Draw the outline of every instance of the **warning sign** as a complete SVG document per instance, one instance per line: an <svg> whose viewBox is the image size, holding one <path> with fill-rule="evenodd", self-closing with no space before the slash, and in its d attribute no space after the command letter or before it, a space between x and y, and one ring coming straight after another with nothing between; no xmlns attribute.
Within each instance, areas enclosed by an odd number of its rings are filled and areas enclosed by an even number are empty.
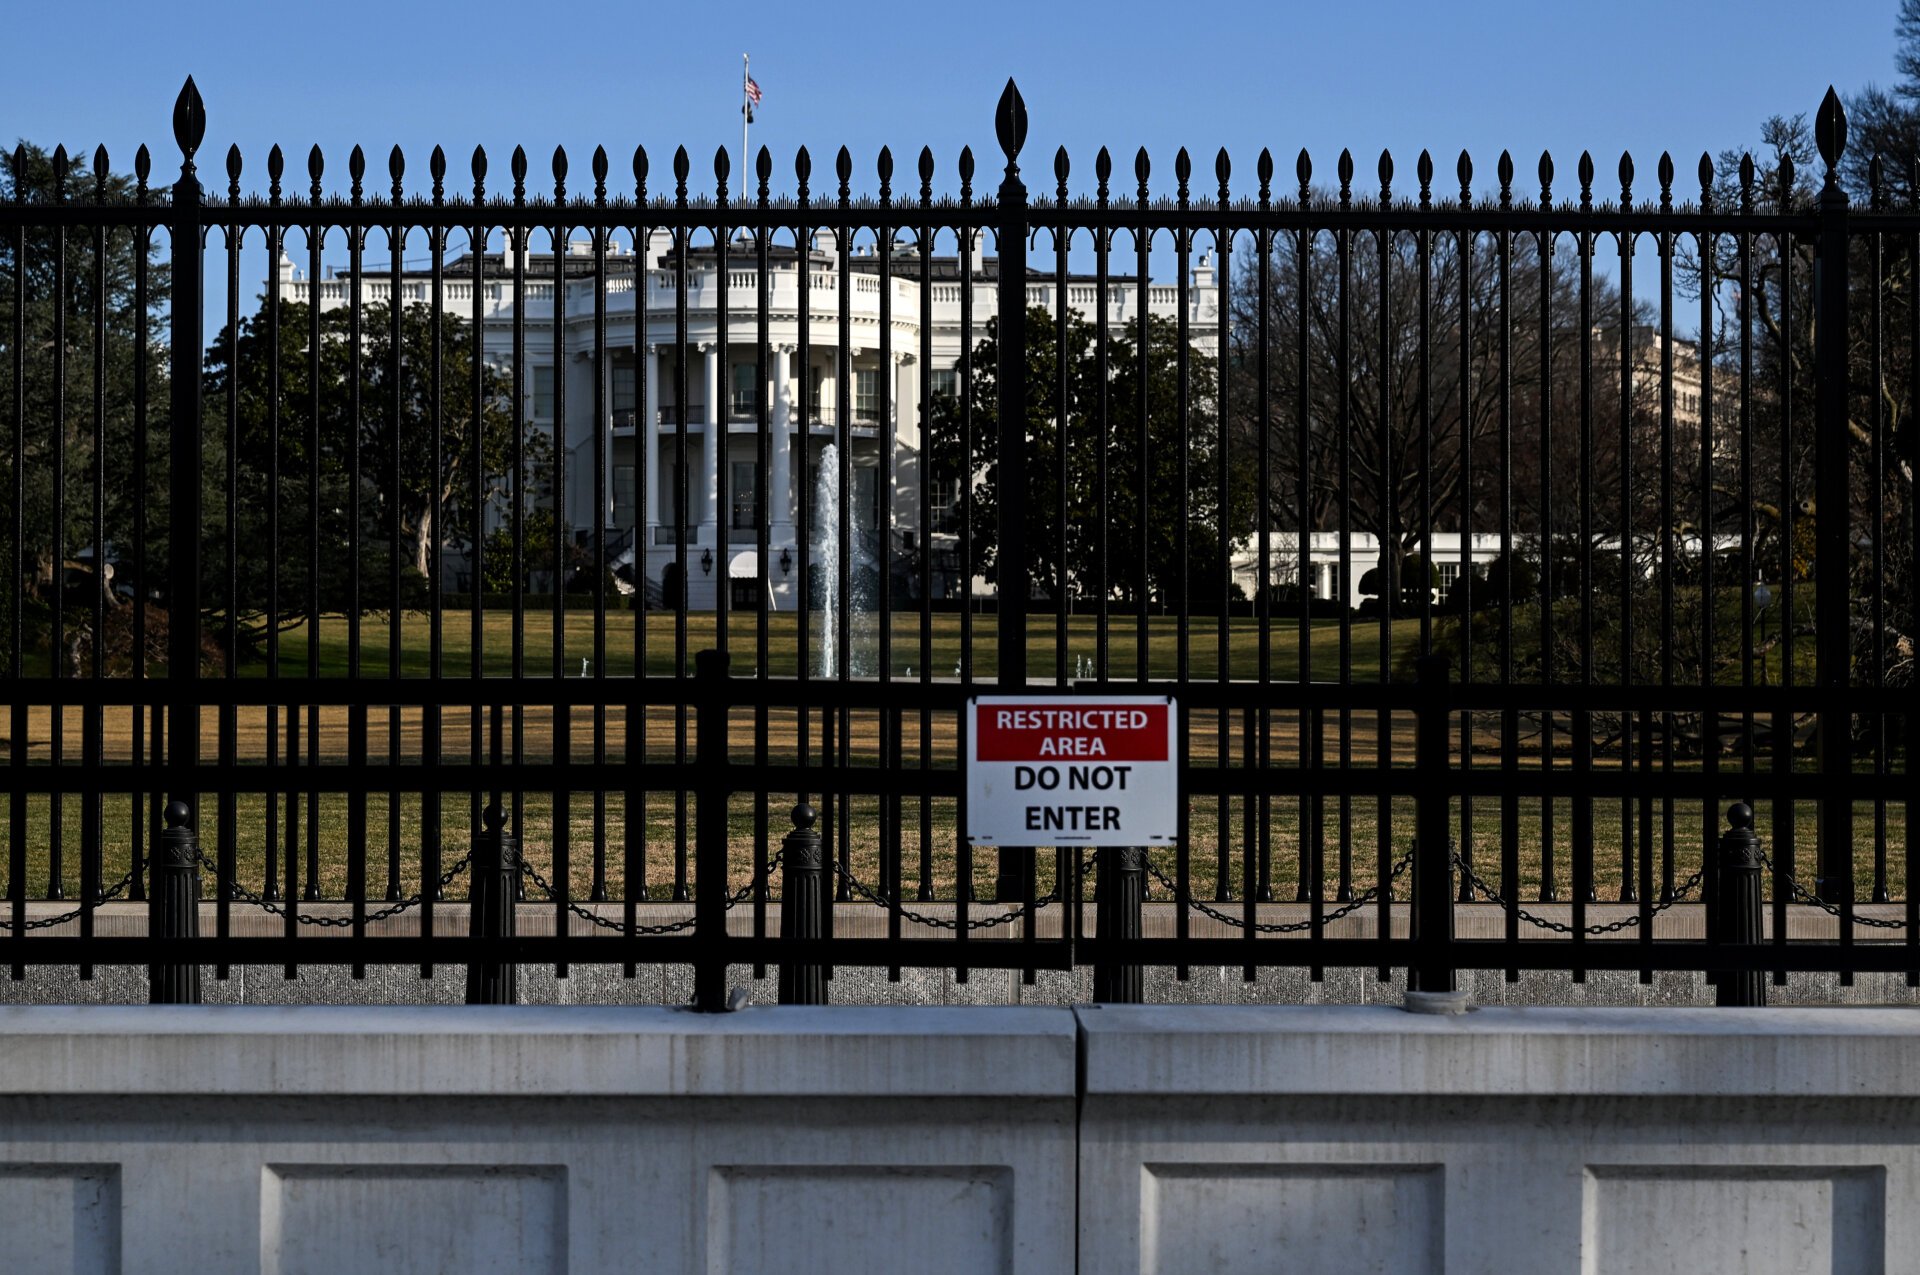
<svg viewBox="0 0 1920 1275"><path fill-rule="evenodd" d="M1169 697L1120 697L1093 699L987 696L969 702L967 774L967 837L974 844L1012 846L1134 846L1169 843L1176 839L1178 787L1175 704Z"/></svg>

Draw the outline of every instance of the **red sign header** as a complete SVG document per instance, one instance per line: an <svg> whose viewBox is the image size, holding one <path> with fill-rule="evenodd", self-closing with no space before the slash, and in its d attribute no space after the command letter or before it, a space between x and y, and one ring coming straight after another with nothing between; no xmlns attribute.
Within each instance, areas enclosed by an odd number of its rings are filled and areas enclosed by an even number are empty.
<svg viewBox="0 0 1920 1275"><path fill-rule="evenodd" d="M977 716L976 757L983 762L1109 761L1132 762L1164 762L1169 760L1168 706L1163 703L1118 705L1068 701L1060 703L981 704Z"/></svg>

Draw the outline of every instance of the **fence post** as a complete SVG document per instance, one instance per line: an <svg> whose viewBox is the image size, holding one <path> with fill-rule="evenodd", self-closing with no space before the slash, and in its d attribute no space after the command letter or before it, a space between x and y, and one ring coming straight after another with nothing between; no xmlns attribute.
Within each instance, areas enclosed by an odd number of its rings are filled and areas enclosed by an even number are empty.
<svg viewBox="0 0 1920 1275"><path fill-rule="evenodd" d="M1016 160L1028 130L1024 100L1010 77L996 111L996 134L1007 163L997 202L998 261L996 335L998 546L996 556L997 648L998 684L1002 692L1017 693L1027 689L1027 618L1030 584L1026 523L1029 490L1027 456L1027 242L1030 231L1027 191ZM996 900L1010 903L1028 898L1027 881L1033 869L1034 853L1031 847L1004 847L997 853Z"/></svg>
<svg viewBox="0 0 1920 1275"><path fill-rule="evenodd" d="M1819 227L1814 265L1814 315L1816 507L1815 511L1816 641L1820 767L1827 788L1819 804L1818 893L1826 902L1843 903L1852 901L1852 799L1844 784L1851 770L1851 718L1847 697L1851 665L1849 432L1848 425L1848 317L1849 199L1836 178L1846 142L1847 121L1841 101L1831 87L1817 114L1816 141L1827 170L1819 201Z"/></svg>
<svg viewBox="0 0 1920 1275"><path fill-rule="evenodd" d="M188 78L176 102L173 124L183 163L171 193L170 248L170 340L169 479L168 713L168 756L177 795L199 758L200 710L196 684L199 677L203 451L201 366L204 349L202 328L204 251L201 235L201 191L193 158L205 132L205 109L192 77Z"/></svg>
<svg viewBox="0 0 1920 1275"><path fill-rule="evenodd" d="M728 798L728 653L710 649L697 652L694 688L697 733L696 760L699 777L696 795L694 1010L701 1012L722 1012L728 1008L726 981L726 902L729 891Z"/></svg>
<svg viewBox="0 0 1920 1275"><path fill-rule="evenodd" d="M173 940L198 938L198 849L190 805L176 798L165 809L166 826L157 841L149 864L148 935L157 948ZM198 1004L202 1000L199 965L191 962L182 964L149 963L149 1001L154 1004Z"/></svg>
<svg viewBox="0 0 1920 1275"><path fill-rule="evenodd" d="M1410 969L1406 1008L1420 1012L1459 1013L1468 1007L1467 995L1456 991L1454 970L1449 956L1454 933L1449 730L1450 712L1448 693L1450 662L1445 655L1429 655L1417 660L1416 757L1416 847L1413 866L1412 934L1418 954Z"/></svg>
<svg viewBox="0 0 1920 1275"><path fill-rule="evenodd" d="M471 867L469 936L476 939L511 939L516 933L516 883L519 867L519 840L506 828L506 815L497 798L483 812L483 827L475 836ZM466 1004L517 1004L517 965L513 960L475 959L468 964Z"/></svg>
<svg viewBox="0 0 1920 1275"><path fill-rule="evenodd" d="M825 907L829 906L824 877L824 853L821 835L816 828L817 811L804 801L792 809L793 828L783 841L780 928L782 941L810 941L824 938ZM782 961L779 974L779 1004L826 1005L828 998L824 964L816 962Z"/></svg>
<svg viewBox="0 0 1920 1275"><path fill-rule="evenodd" d="M1141 847L1105 847L1098 850L1098 878L1096 884L1096 923L1099 940L1135 940L1143 937L1142 912L1146 874L1146 850ZM1093 972L1093 1000L1098 1003L1144 1003L1143 966L1124 963L1110 958L1096 961Z"/></svg>
<svg viewBox="0 0 1920 1275"><path fill-rule="evenodd" d="M1737 802L1727 813L1729 825L1719 842L1718 891L1709 915L1714 942L1754 946L1763 942L1763 894L1760 838L1753 828L1754 812L1747 804ZM1725 970L1714 971L1717 1006L1762 1006L1766 1004L1765 972L1757 969Z"/></svg>

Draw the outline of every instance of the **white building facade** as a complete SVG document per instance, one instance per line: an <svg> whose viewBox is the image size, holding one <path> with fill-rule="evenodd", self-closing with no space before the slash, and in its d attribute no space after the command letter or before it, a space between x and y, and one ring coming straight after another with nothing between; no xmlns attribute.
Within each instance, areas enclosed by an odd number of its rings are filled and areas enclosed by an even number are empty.
<svg viewBox="0 0 1920 1275"><path fill-rule="evenodd" d="M917 600L918 572L909 568L923 536L949 561L936 572L935 596L955 596L972 587L950 564L957 489L935 491L932 510L921 510L922 395L958 395L961 354L997 314L997 259L980 253L932 258L930 298L922 298L922 261L912 252L895 251L884 286L878 257L870 247L841 259L824 233L803 258L792 246L775 249L763 279L750 244L729 245L724 280L712 247L687 253L684 331L677 323L681 269L668 235L657 232L644 252L610 248L605 275L605 346L596 345L596 273L591 245L569 242L557 272L554 253L525 253L521 262L522 395L526 419L566 449L565 523L569 539L584 544L603 519L616 575L652 602L711 609L724 586L733 605L795 610L805 536L799 525L802 483L812 485L823 448L846 440L851 457L850 520L871 551L879 546L880 482L890 484L888 542L901 604ZM482 257L482 356L498 369L511 369L515 325L515 263L506 251ZM1177 320L1183 299L1178 285L1110 276L1107 317L1117 337L1136 331L1142 301L1150 315ZM1195 351L1211 355L1217 343L1220 296L1214 268L1203 254L1192 270L1184 298ZM1091 320L1099 308L1094 279L1029 272L1026 303L1054 314L1061 302ZM768 564L761 580L758 308L764 287L770 314L766 355ZM314 283L283 256L278 286L288 301L333 308L350 303L350 281L338 274ZM471 320L475 312L473 259L448 261L441 293L447 312ZM400 277L403 304L431 304L430 275L409 270ZM385 303L393 289L390 275L368 271L359 280L364 303ZM595 433L606 434L605 509L594 510ZM680 580L681 465L685 466L686 580ZM602 414L595 420L595 369L606 369ZM970 288L970 332L963 330L963 288ZM923 301L930 303L931 327L923 332ZM719 324L723 300L728 319L724 345Z"/></svg>

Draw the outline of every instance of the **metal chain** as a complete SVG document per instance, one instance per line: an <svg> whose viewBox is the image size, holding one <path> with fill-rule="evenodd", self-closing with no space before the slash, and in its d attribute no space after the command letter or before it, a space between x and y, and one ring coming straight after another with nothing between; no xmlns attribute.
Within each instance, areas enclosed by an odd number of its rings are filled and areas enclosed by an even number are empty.
<svg viewBox="0 0 1920 1275"><path fill-rule="evenodd" d="M1322 915L1321 924L1336 921L1362 909L1378 899L1382 886L1376 885L1333 911ZM1216 909L1201 900L1189 897L1188 906L1221 923L1238 928L1246 928L1245 918L1232 916ZM1288 933L1305 931L1312 927L1314 921L1310 919L1292 923L1253 923L1252 930L1259 933ZM1393 865L1386 884L1390 885L1400 877L1412 861L1414 851L1410 849ZM1156 868L1149 859L1146 865L1149 872L1161 885L1178 896L1177 886Z"/></svg>
<svg viewBox="0 0 1920 1275"><path fill-rule="evenodd" d="M684 931L694 926L698 918L690 916L677 921L657 924L637 924L630 929L621 921L609 920L568 898L565 906L571 914L588 921L597 927L625 934L655 936ZM551 901L556 896L551 884L529 863L522 859L520 867ZM751 897L756 883L750 882L725 900L725 908L731 910ZM768 862L766 873L768 877L781 865L784 848Z"/></svg>
<svg viewBox="0 0 1920 1275"><path fill-rule="evenodd" d="M79 917L91 906L97 906L111 901L130 886L136 874L136 869L130 868L126 875L115 885L104 893L96 903L89 905L85 903L69 912L52 917L26 921L20 927L22 933L29 931L62 925ZM13 930L12 922L0 921L0 930Z"/></svg>
<svg viewBox="0 0 1920 1275"><path fill-rule="evenodd" d="M1521 920L1543 930L1570 935L1578 932L1588 935L1599 935L1617 932L1638 926L1644 918L1638 913L1609 923L1592 925L1579 928L1544 918L1529 912L1517 903L1507 901L1492 886L1477 875L1456 851L1452 860L1471 886L1486 896L1488 900L1508 910ZM1671 898L1653 905L1647 916L1657 915L1685 900L1702 881L1702 872L1696 870Z"/></svg>
<svg viewBox="0 0 1920 1275"><path fill-rule="evenodd" d="M1785 880L1791 893L1803 903L1811 905L1837 918L1841 917L1841 909L1836 905L1822 899L1804 889L1795 878L1788 874L1778 873L1763 849L1760 853L1761 861L1767 871ZM1852 918L1855 924L1871 928L1890 929L1904 928L1906 924L1905 918L1880 919L1861 916L1856 913Z"/></svg>
<svg viewBox="0 0 1920 1275"><path fill-rule="evenodd" d="M243 901L274 915L285 916L286 910L255 894L236 880L226 880L228 888ZM362 919L368 923L382 921L401 914L420 904L425 893L416 894L391 906L364 914ZM315 916L295 911L297 923L322 928L344 928L352 926L355 920L353 916L335 917ZM468 868L472 856L470 852L458 860L440 876L436 892L442 890ZM217 866L196 848L195 857L198 863L210 871L218 883L221 879Z"/></svg>
<svg viewBox="0 0 1920 1275"><path fill-rule="evenodd" d="M950 919L928 916L914 911L887 898L863 884L846 868L836 863L835 870L855 892L871 902L896 912L904 919L934 928L968 932L1001 926L1047 907L1056 900L1054 895L1037 900L1031 909L1024 904L1004 914L981 918L971 918L962 925L957 918Z"/></svg>

